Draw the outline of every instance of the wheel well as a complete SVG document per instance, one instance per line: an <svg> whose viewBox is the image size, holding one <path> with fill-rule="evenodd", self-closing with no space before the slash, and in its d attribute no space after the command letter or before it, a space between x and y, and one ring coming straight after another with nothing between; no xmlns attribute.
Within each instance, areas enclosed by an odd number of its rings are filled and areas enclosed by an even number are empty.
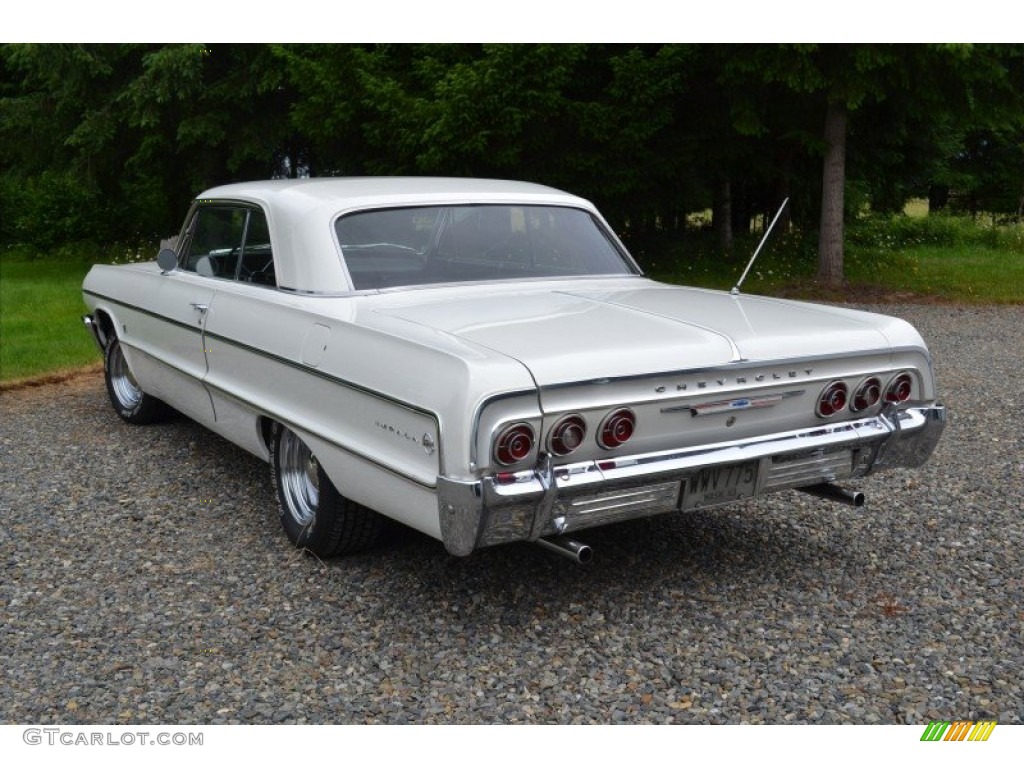
<svg viewBox="0 0 1024 768"><path fill-rule="evenodd" d="M274 423L272 419L266 416L260 416L258 422L258 426L264 443L268 451L271 451L272 445L272 429Z"/></svg>
<svg viewBox="0 0 1024 768"><path fill-rule="evenodd" d="M94 312L94 317L99 326L107 345L110 339L117 337L116 330L112 319L106 311L99 309Z"/></svg>

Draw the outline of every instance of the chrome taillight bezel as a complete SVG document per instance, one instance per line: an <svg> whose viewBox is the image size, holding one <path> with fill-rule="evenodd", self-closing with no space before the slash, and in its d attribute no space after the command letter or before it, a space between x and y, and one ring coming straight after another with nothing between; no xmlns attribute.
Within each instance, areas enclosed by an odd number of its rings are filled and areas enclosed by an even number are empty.
<svg viewBox="0 0 1024 768"><path fill-rule="evenodd" d="M573 413L559 418L549 431L547 441L547 449L552 455L560 457L569 455L581 447L585 442L587 435L587 424L581 414ZM566 439L566 430L570 431L575 430L579 436L571 446Z"/></svg>
<svg viewBox="0 0 1024 768"><path fill-rule="evenodd" d="M902 371L891 379L886 386L884 397L886 403L893 403L897 404L905 402L909 400L913 392L914 380L912 375L907 371Z"/></svg>
<svg viewBox="0 0 1024 768"><path fill-rule="evenodd" d="M606 450L614 450L629 441L636 432L636 414L629 408L619 408L606 415L602 420L597 433L597 441L599 446Z"/></svg>
<svg viewBox="0 0 1024 768"><path fill-rule="evenodd" d="M880 379L876 376L871 376L861 381L855 389L852 397L850 400L850 410L855 413L865 411L873 407L879 403L882 397L882 384Z"/></svg>
<svg viewBox="0 0 1024 768"><path fill-rule="evenodd" d="M849 389L845 382L840 380L836 380L829 383L822 391L818 398L815 411L817 416L821 418L829 418L843 411L849 402Z"/></svg>
<svg viewBox="0 0 1024 768"><path fill-rule="evenodd" d="M536 435L531 425L525 422L517 422L504 427L495 438L492 453L494 461L502 466L513 466L527 459L533 452L536 445Z"/></svg>

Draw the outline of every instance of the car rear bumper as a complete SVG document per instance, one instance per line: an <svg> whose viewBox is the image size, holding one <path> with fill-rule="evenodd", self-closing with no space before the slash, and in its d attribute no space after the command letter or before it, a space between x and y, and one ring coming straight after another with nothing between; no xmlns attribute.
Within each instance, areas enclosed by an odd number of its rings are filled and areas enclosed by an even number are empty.
<svg viewBox="0 0 1024 768"><path fill-rule="evenodd" d="M884 469L921 466L933 452L946 423L946 408L940 404L930 404L890 410L876 416L735 441L648 454L553 466L549 457L533 470L487 477L471 482L438 477L438 494L441 536L449 553L465 556L478 548L511 541L534 540L595 526L672 511L726 503L766 492L860 477ZM717 497L708 498L693 487L704 470L738 468L755 479Z"/></svg>

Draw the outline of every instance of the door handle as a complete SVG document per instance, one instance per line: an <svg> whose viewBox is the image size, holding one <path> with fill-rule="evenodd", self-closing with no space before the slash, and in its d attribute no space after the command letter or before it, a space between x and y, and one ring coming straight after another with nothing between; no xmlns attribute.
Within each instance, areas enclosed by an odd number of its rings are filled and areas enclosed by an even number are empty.
<svg viewBox="0 0 1024 768"><path fill-rule="evenodd" d="M208 305L206 304L195 302L190 302L190 306L191 306L197 311L201 313L205 313L208 309Z"/></svg>

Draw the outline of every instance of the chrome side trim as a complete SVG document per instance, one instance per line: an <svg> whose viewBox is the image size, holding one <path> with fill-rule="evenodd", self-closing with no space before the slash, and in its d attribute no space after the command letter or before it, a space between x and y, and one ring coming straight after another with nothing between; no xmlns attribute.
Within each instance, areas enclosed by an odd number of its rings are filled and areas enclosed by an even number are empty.
<svg viewBox="0 0 1024 768"><path fill-rule="evenodd" d="M246 406L256 414L268 417L292 429L306 432L359 459L369 463L417 486L433 490L437 485L425 482L381 461L337 441L314 428L285 419L264 405L258 404L194 374L167 360L155 350L142 348L128 341L121 341L124 345L147 355L170 368L200 383L209 390L213 390ZM438 451L444 438L436 415L429 411L422 410L398 400L392 400L386 396L344 381L299 364L292 363L293 367L340 385L345 386L427 416L433 419L437 432ZM163 316L89 291L89 294L172 323L202 336L201 329L169 319ZM95 333L99 325L87 314L82 321ZM205 334L227 343L236 343L227 338ZM281 362L290 362L267 353L266 356ZM260 351L247 348L256 353Z"/></svg>
<svg viewBox="0 0 1024 768"><path fill-rule="evenodd" d="M146 315L178 327L198 334L202 334L202 329L198 326L183 322L138 306L101 294L89 290L83 289L83 293L108 302L119 305L128 309L139 312Z"/></svg>
<svg viewBox="0 0 1024 768"><path fill-rule="evenodd" d="M427 483L375 458L342 443L309 426L299 424L283 417L268 409L208 381L202 381L207 388L215 390L222 395L248 407L257 415L266 417L276 421L294 431L306 432L340 450L354 457L374 465L379 468L388 472L396 477L415 484L420 487L433 490L436 484Z"/></svg>
<svg viewBox="0 0 1024 768"><path fill-rule="evenodd" d="M294 368L318 377L394 404L428 417L439 423L438 415L431 411L351 381L312 368L303 364L260 349L231 338L203 330L197 327L129 303L105 295L90 291L82 291L92 296L116 304L202 335L208 338L230 344L246 351Z"/></svg>

